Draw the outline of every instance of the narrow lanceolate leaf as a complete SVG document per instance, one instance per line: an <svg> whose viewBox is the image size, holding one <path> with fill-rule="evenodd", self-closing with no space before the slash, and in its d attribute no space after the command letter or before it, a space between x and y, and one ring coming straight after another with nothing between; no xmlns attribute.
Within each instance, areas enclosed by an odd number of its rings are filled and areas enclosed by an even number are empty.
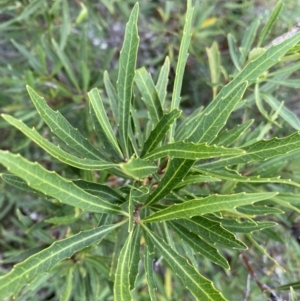
<svg viewBox="0 0 300 301"><path fill-rule="evenodd" d="M44 74L44 72L43 68L41 64L36 58L36 57L29 52L25 47L15 41L16 40L11 39L12 44L16 47L19 52L27 59L27 61L37 74Z"/></svg>
<svg viewBox="0 0 300 301"><path fill-rule="evenodd" d="M278 18L280 14L282 9L283 9L283 5L282 1L279 1L276 5L269 18L267 22L263 28L260 34L258 42L257 47L260 47L265 39L265 38L270 32L273 26Z"/></svg>
<svg viewBox="0 0 300 301"><path fill-rule="evenodd" d="M282 105L283 104L270 94L261 94L262 98L271 106L274 111L279 112L278 114L288 123L295 129L299 131L300 129L300 121L298 117L291 111L286 107Z"/></svg>
<svg viewBox="0 0 300 301"><path fill-rule="evenodd" d="M203 239L213 244L219 244L225 246L229 248L240 249L246 249L247 247L240 241L235 237L233 233L230 232L223 228L219 222L210 219L202 216L198 216L188 220L184 219L179 220L177 223L186 228L187 230L192 232L198 235Z"/></svg>
<svg viewBox="0 0 300 301"><path fill-rule="evenodd" d="M201 238L197 235L196 234L189 231L185 228L178 224L172 224L172 228L178 235L181 239L183 241L189 245L193 250L196 253L198 253L207 258L211 261L217 264L226 269L230 269L228 263L224 257L219 253L218 249L213 246L206 241Z"/></svg>
<svg viewBox="0 0 300 301"><path fill-rule="evenodd" d="M122 248L120 253L118 257L118 261L117 268L115 273L114 294L114 300L126 301L130 301L133 300L130 291L130 281L129 277L130 269L129 262L130 264L131 250L131 245L133 237L133 232L134 231L130 232L128 237L125 243Z"/></svg>
<svg viewBox="0 0 300 301"><path fill-rule="evenodd" d="M169 113L164 115L150 134L148 138L145 142L141 153L141 157L155 149L164 138L170 127L179 116L180 116L181 112L180 110L175 109Z"/></svg>
<svg viewBox="0 0 300 301"><path fill-rule="evenodd" d="M226 148L222 146L209 145L205 143L199 144L190 143L182 142L176 142L174 143L166 144L158 148L144 156L144 159L150 160L154 160L160 158L168 156L178 158L196 160L211 158L223 156L233 156L236 154L241 154L245 151L235 148Z"/></svg>
<svg viewBox="0 0 300 301"><path fill-rule="evenodd" d="M234 91L238 92L243 86L245 81L252 83L265 71L277 63L286 52L300 41L300 32L299 32L277 45L273 46L268 49L261 55L247 64L243 70L228 84L224 87L213 101L209 104L200 117L194 132L190 139L195 142L211 142L222 127L231 112L235 106L238 100L234 95ZM213 129L210 122L214 119L213 124L218 128ZM227 97L227 96L231 95L232 99Z"/></svg>
<svg viewBox="0 0 300 301"><path fill-rule="evenodd" d="M156 88L158 92L158 94L161 104L162 108L164 105L167 93L168 80L170 69L170 62L169 57L166 57L165 61L160 71L158 79L156 84Z"/></svg>
<svg viewBox="0 0 300 301"><path fill-rule="evenodd" d="M174 189L184 178L195 162L191 160L185 160L176 158L169 161L166 172L165 173L159 184L152 193L151 193L146 202L145 205L149 205L156 202L160 201L162 199Z"/></svg>
<svg viewBox="0 0 300 301"><path fill-rule="evenodd" d="M193 12L194 8L192 6L192 0L187 0L187 10L185 18L185 23L183 31L183 34L181 42L180 47L176 69L174 85L172 96L171 106L171 110L179 108L181 91L184 72L188 55L188 51L190 43L191 37L191 28L192 24ZM175 128L174 124L171 128L170 137L170 141L174 140L173 139Z"/></svg>
<svg viewBox="0 0 300 301"><path fill-rule="evenodd" d="M105 132L103 128L100 124L96 115L96 113L90 101L88 105L89 109L89 112L92 125L95 133L96 133L99 138L99 144L100 144L98 148L101 152L104 155L108 157L106 158L111 158L111 160L118 161L124 157L115 149L115 148L111 143Z"/></svg>
<svg viewBox="0 0 300 301"><path fill-rule="evenodd" d="M226 146L232 145L235 141L237 141L242 134L250 127L254 120L252 119L251 119L240 125L235 126L234 128L230 130L226 130L219 134L216 139L213 140L212 144L214 144Z"/></svg>
<svg viewBox="0 0 300 301"><path fill-rule="evenodd" d="M1 173L0 176L3 180L5 182L8 184L13 186L19 189L24 190L31 193L35 193L36 191L30 187L28 185L24 180L14 175L7 173Z"/></svg>
<svg viewBox="0 0 300 301"><path fill-rule="evenodd" d="M201 275L194 267L190 265L186 259L179 254L161 239L144 226L144 235L148 246L148 241L152 241L158 251L164 258L168 263L170 267L174 272L181 280L185 286L197 300L206 301L227 301L216 289L211 281Z"/></svg>
<svg viewBox="0 0 300 301"><path fill-rule="evenodd" d="M52 39L52 43L55 51L61 63L66 71L67 74L71 82L75 87L78 90L76 91L80 91L80 88L77 80L72 68L71 62L70 62L68 57L64 52L59 46L54 39Z"/></svg>
<svg viewBox="0 0 300 301"><path fill-rule="evenodd" d="M80 158L69 153L63 150L58 146L54 145L46 139L41 136L36 130L35 128L30 128L25 125L22 121L15 118L5 114L0 115L9 123L17 128L21 131L28 137L37 144L51 155L62 162L67 164L81 169L90 170L101 170L115 167L118 165L108 162L110 161L104 161L100 159L97 160L93 159Z"/></svg>
<svg viewBox="0 0 300 301"><path fill-rule="evenodd" d="M222 158L216 162L206 163L201 165L201 168L207 168L211 169L219 168L225 166L234 165L242 163L245 164L250 162L259 161L264 161L271 158L289 153L296 150L300 149L300 132L296 132L291 135L284 138L275 138L268 140L262 140L243 148L246 152L246 154L235 156L231 158Z"/></svg>
<svg viewBox="0 0 300 301"><path fill-rule="evenodd" d="M212 195L204 198L194 199L180 204L176 204L169 207L165 209L159 211L145 218L144 222L159 222L163 221L183 218L184 219L188 219L194 216L200 216L205 214L235 209L237 207L246 205L254 203L263 200L271 198L277 195L277 192L270 192L268 193L243 193L228 195Z"/></svg>
<svg viewBox="0 0 300 301"><path fill-rule="evenodd" d="M204 142L210 143L216 138L218 133L222 129L226 122L230 114L233 110L236 105L241 99L244 93L247 86L247 82L243 82L235 87L226 94L220 98L216 97L204 111L200 116L198 120L195 122L195 126L189 136L188 141L197 143ZM222 94L224 87L218 95Z"/></svg>
<svg viewBox="0 0 300 301"><path fill-rule="evenodd" d="M232 232L237 233L251 233L255 231L259 231L266 228L272 227L277 225L277 223L273 222L261 222L247 221L241 222L237 220L231 219L220 219L220 221L223 227Z"/></svg>
<svg viewBox="0 0 300 301"><path fill-rule="evenodd" d="M113 131L110 124L101 98L99 92L97 88L92 89L88 94L89 98L94 110L99 123L103 131L106 136L107 140L114 149L119 155L122 159L122 153L117 142L115 133Z"/></svg>
<svg viewBox="0 0 300 301"><path fill-rule="evenodd" d="M211 82L213 93L213 99L216 97L220 78L221 71L220 60L220 53L219 51L217 42L214 42L210 48L206 48L206 51L208 58L210 72Z"/></svg>
<svg viewBox="0 0 300 301"><path fill-rule="evenodd" d="M135 282L138 275L140 258L140 246L141 234L141 230L139 225L136 225L133 233L133 237L131 243L131 245L130 258L128 263L129 267L129 279L130 289L134 291L135 286Z"/></svg>
<svg viewBox="0 0 300 301"><path fill-rule="evenodd" d="M6 297L12 296L12 295L16 296L19 290L38 276L48 272L59 262L70 257L75 253L83 249L100 240L111 231L121 225L119 223L114 225L103 226L95 229L84 231L73 236L56 242L49 247L32 256L31 256L21 263L17 264L10 272L0 278L0 299L2 300Z"/></svg>
<svg viewBox="0 0 300 301"><path fill-rule="evenodd" d="M134 7L131 13L130 18L126 26L124 41L122 49L120 53L119 70L117 84L117 88L119 100L118 105L118 126L122 149L124 153L127 158L129 157L128 144L129 121L133 82L134 78L139 40L137 27L138 11L139 7L137 3Z"/></svg>
<svg viewBox="0 0 300 301"><path fill-rule="evenodd" d="M118 96L117 92L111 82L107 71L104 72L104 76L103 78L106 91L106 92L108 96L111 108L115 121L118 122Z"/></svg>
<svg viewBox="0 0 300 301"><path fill-rule="evenodd" d="M192 169L195 171L201 172L202 174L223 180L234 181L238 182L267 183L278 183L290 185L298 187L300 187L300 184L289 179L280 179L280 177L264 178L259 177L261 176L244 176L234 170L231 170L225 167L225 168L208 169L194 168Z"/></svg>
<svg viewBox="0 0 300 301"><path fill-rule="evenodd" d="M138 69L135 74L135 81L139 89L142 96L142 98L149 112L152 122L153 126L156 126L159 121L162 117L163 116L163 112L160 100L159 99L158 93L155 86L151 76L143 66L142 68Z"/></svg>
<svg viewBox="0 0 300 301"><path fill-rule="evenodd" d="M25 180L28 186L47 195L57 199L63 203L69 204L69 205L81 208L82 210L96 212L116 214L127 214L122 211L120 207L111 204L99 197L94 196L81 189L70 181L66 180L54 172L48 171L36 162L34 163L30 162L19 155L15 155L8 152L0 150L0 163L6 167L10 172Z"/></svg>
<svg viewBox="0 0 300 301"><path fill-rule="evenodd" d="M151 301L157 301L156 292L156 284L154 278L154 274L155 272L153 268L153 265L155 258L154 244L153 244L152 240L146 239L147 243L145 245L144 258L145 256L144 262L145 272L147 280L149 297Z"/></svg>
<svg viewBox="0 0 300 301"><path fill-rule="evenodd" d="M105 157L99 153L87 139L80 134L78 130L71 126L69 122L57 111L53 111L46 103L45 98L41 97L31 88L28 85L27 88L28 92L35 106L41 117L47 124L53 133L56 135L70 147L80 153L83 157L93 159L101 159L105 160Z"/></svg>
<svg viewBox="0 0 300 301"><path fill-rule="evenodd" d="M280 209L275 207L266 206L248 205L246 206L244 206L236 208L236 212L237 211L245 215L251 216L254 217L262 215L275 214L281 214L285 212Z"/></svg>
<svg viewBox="0 0 300 301"><path fill-rule="evenodd" d="M74 180L73 183L77 186L91 194L92 194L108 201L108 202L115 203L123 203L126 201L124 197L118 193L118 192L107 185L81 180Z"/></svg>
<svg viewBox="0 0 300 301"><path fill-rule="evenodd" d="M236 69L240 71L241 69L239 62L238 52L236 44L236 41L233 35L232 34L228 34L227 36L227 40L229 49L230 56L233 63Z"/></svg>
<svg viewBox="0 0 300 301"><path fill-rule="evenodd" d="M133 178L139 180L144 178L152 174L157 171L157 166L145 160L138 158L134 158L133 156L128 162L124 163L122 163L119 165L122 171Z"/></svg>

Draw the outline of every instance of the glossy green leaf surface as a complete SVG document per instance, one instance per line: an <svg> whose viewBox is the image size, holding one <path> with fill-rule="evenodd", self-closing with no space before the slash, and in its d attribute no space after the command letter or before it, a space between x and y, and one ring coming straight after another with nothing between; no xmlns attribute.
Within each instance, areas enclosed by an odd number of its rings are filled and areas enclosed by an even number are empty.
<svg viewBox="0 0 300 301"><path fill-rule="evenodd" d="M188 261L174 250L160 238L147 228L144 225L144 233L146 241L151 240L160 253L168 263L170 267L174 272L181 280L190 293L194 295L197 300L210 301L225 301L226 299L215 288L211 282L196 271L194 267L190 265Z"/></svg>
<svg viewBox="0 0 300 301"><path fill-rule="evenodd" d="M28 137L46 151L51 155L62 162L75 167L88 170L97 170L97 169L101 170L110 168L117 167L117 164L111 163L108 161L104 161L100 159L96 160L95 159L81 158L74 155L68 153L62 149L57 145L57 146L53 144L43 137L37 132L35 128L30 128L26 126L23 122L11 116L4 114L0 115L7 121L21 131Z"/></svg>
<svg viewBox="0 0 300 301"><path fill-rule="evenodd" d="M239 139L239 138L244 132L248 130L249 126L250 127L254 120L252 119L253 120L249 120L244 123L240 125L235 126L233 129L229 130L227 130L227 129L218 135L216 139L213 140L212 144L214 144L226 146L232 145L235 141Z"/></svg>
<svg viewBox="0 0 300 301"><path fill-rule="evenodd" d="M53 243L51 246L31 256L21 263L17 264L10 272L0 278L0 299L13 295L16 296L19 290L33 279L41 274L49 272L57 263L72 256L76 252L91 245L92 244L98 242L111 231L121 225L119 224L104 226L95 229L84 231L73 236Z"/></svg>
<svg viewBox="0 0 300 301"><path fill-rule="evenodd" d="M133 299L130 292L130 275L131 253L131 249L133 238L133 231L131 231L125 243L122 248L120 253L118 257L118 261L117 268L115 274L114 295L114 299L116 300L125 301L129 301L133 300Z"/></svg>
<svg viewBox="0 0 300 301"><path fill-rule="evenodd" d="M69 204L69 205L81 208L82 210L96 212L115 214L127 214L122 211L120 207L111 204L99 197L94 196L86 192L75 185L72 182L65 179L56 173L47 170L37 163L30 162L19 155L15 155L8 152L0 150L0 162L12 173L25 180L28 186L41 192L47 195L57 199L63 203Z"/></svg>
<svg viewBox="0 0 300 301"><path fill-rule="evenodd" d="M106 111L103 104L101 97L97 88L94 88L88 93L89 99L93 107L98 121L101 127L107 138L108 143L112 146L122 159L122 154L116 139L115 133L114 133L112 128L109 122Z"/></svg>
<svg viewBox="0 0 300 301"><path fill-rule="evenodd" d="M131 104L132 93L132 89L135 72L137 55L139 40L137 26L138 13L139 7L137 2L132 11L128 22L126 26L125 33L124 41L122 49L120 53L119 68L117 84L118 100L118 127L122 149L125 156L127 159L129 157L128 146L128 140L130 108Z"/></svg>
<svg viewBox="0 0 300 301"><path fill-rule="evenodd" d="M143 66L142 68L138 69L135 74L135 81L139 89L142 96L142 98L144 102L145 103L149 113L154 127L156 125L162 117L163 116L163 112L160 100L159 99L158 93L155 86L151 76Z"/></svg>
<svg viewBox="0 0 300 301"><path fill-rule="evenodd" d="M219 244L225 246L229 248L240 249L245 249L246 247L241 241L236 238L234 234L228 231L222 227L220 223L203 216L197 216L189 220L185 219L181 219L180 221L176 222L187 229L187 230L192 232L198 235L203 239L207 241L212 244Z"/></svg>
<svg viewBox="0 0 300 301"><path fill-rule="evenodd" d="M159 222L169 220L177 219L181 218L188 219L194 216L199 216L210 213L217 212L224 210L230 210L240 206L246 205L263 200L271 198L277 195L277 192L273 192L267 193L243 193L228 195L211 195L207 197L184 202L180 204L176 204L169 207L153 214L145 218L143 222Z"/></svg>
<svg viewBox="0 0 300 301"><path fill-rule="evenodd" d="M238 182L267 183L278 183L290 185L298 187L300 187L300 184L297 183L289 179L282 179L279 177L265 178L258 176L244 176L242 175L238 172L225 167L223 168L203 169L194 167L193 170L212 177L222 180L234 181Z"/></svg>
<svg viewBox="0 0 300 301"><path fill-rule="evenodd" d="M224 257L219 253L218 249L213 246L194 233L189 231L187 231L187 229L183 227L179 224L172 224L171 228L176 232L181 239L183 241L189 245L193 250L196 253L198 253L207 258L211 261L220 266L226 269L230 269L228 263Z"/></svg>
<svg viewBox="0 0 300 301"><path fill-rule="evenodd" d="M180 115L182 111L175 109L169 113L165 114L160 120L154 129L153 129L148 138L145 142L141 153L141 157L143 157L148 153L154 150L164 138L167 132L169 131L170 127Z"/></svg>
<svg viewBox="0 0 300 301"><path fill-rule="evenodd" d="M171 105L171 110L178 109L180 102L180 97L182 85L184 72L186 64L188 57L188 53L191 37L191 31L193 15L194 8L192 6L192 0L187 0L187 9L185 19L185 23L183 31L183 35L181 41L178 58L176 67L174 85L172 96ZM170 131L170 140L172 142L175 130L175 126L173 124Z"/></svg>
<svg viewBox="0 0 300 301"><path fill-rule="evenodd" d="M145 205L148 205L157 202L161 200L175 188L187 174L194 163L194 161L190 160L177 159L173 159L169 161L165 174L159 183L159 184L152 193L151 193L146 202Z"/></svg>
<svg viewBox="0 0 300 301"><path fill-rule="evenodd" d="M94 159L104 159L106 158L97 151L93 146L87 139L80 134L78 130L71 126L67 120L57 111L53 111L47 104L44 98L39 96L33 89L28 86L27 85L27 89L32 101L34 104L41 117L47 124L53 133L56 135L70 147L75 150L79 153L85 158Z"/></svg>
<svg viewBox="0 0 300 301"><path fill-rule="evenodd" d="M148 176L157 171L157 166L145 160L138 158L136 158L132 157L128 162L120 164L120 167L123 172L135 179L139 180L144 178Z"/></svg>
<svg viewBox="0 0 300 301"><path fill-rule="evenodd" d="M241 154L245 152L241 149L233 148L226 148L222 146L208 145L206 143L198 144L191 143L185 142L176 142L174 143L166 144L158 148L144 156L144 159L150 160L154 160L160 158L168 156L176 158L188 159L193 160L197 160L216 157L229 156L233 156L236 154Z"/></svg>
<svg viewBox="0 0 300 301"><path fill-rule="evenodd" d="M156 86L156 87L158 94L162 107L163 107L167 93L168 80L170 69L170 61L169 57L166 57L165 61L160 71Z"/></svg>
<svg viewBox="0 0 300 301"><path fill-rule="evenodd" d="M229 159L223 158L215 162L202 164L200 168L217 168L225 166L234 165L242 163L244 164L249 163L255 161L262 161L278 156L282 155L287 154L300 148L300 133L297 132L284 138L275 138L268 140L262 140L242 148L242 149L246 151L246 154L235 156Z"/></svg>

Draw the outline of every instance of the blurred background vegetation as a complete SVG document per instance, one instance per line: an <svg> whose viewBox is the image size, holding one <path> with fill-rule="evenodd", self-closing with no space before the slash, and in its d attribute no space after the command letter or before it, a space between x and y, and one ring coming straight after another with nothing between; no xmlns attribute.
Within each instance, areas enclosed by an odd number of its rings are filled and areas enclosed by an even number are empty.
<svg viewBox="0 0 300 301"><path fill-rule="evenodd" d="M136 0L98 0L94 1L64 0L0 0L0 112L11 114L25 121L28 125L36 127L43 136L54 139L34 109L24 86L29 85L45 98L52 108L61 112L72 124L93 141L94 137L91 121L88 117L87 92L95 87L104 90L103 75L107 69L112 82L116 82L119 52L121 48L126 21ZM235 40L237 49L241 44L246 31L260 18L261 24L258 31L262 28L277 1L243 0L237 1L209 0L195 0L193 33L183 86L181 107L187 116L213 99L214 87L218 92L237 72L228 44L228 33ZM10 269L12 265L54 241L65 236L66 226L47 223L47 217L55 216L58 208L47 202L40 202L41 196L20 191L0 181L0 275ZM249 247L246 255L259 280L272 288L288 282L300 281L300 221L294 211L281 216L263 217L278 222L279 227L257 233L255 237L258 244L245 235L244 239ZM140 1L139 31L140 44L137 67L145 66L156 79L166 56L170 56L171 64L169 91L171 91L184 20L185 1L179 0ZM211 278L229 300L267 300L267 296L262 294L259 287L249 275L249 270L238 252L228 252L227 257L231 266L231 271L223 271L205 259L201 265L201 273ZM37 160L47 168L70 178L91 178L88 172L81 174L74 168L63 165L45 153L19 132L0 118L0 148L21 154L33 161ZM266 45L274 39L288 31L300 21L300 1L284 0L285 6L274 27L268 36ZM277 98L285 101L285 105L298 116L300 115L300 93L294 88L274 84L271 91ZM243 108L235 111L230 122L240 123L244 120L255 118L255 127L261 128L268 123L257 109L253 101L249 98ZM218 45L221 61L219 80L217 84L212 85L207 47L211 48L214 42ZM59 281L54 276L32 300L57 300L53 292L60 289ZM280 127L272 124L271 131L277 136L284 136L292 132L291 124L280 119ZM170 296L164 296L165 300L180 300L183 288L178 284ZM162 285L166 285L169 271L164 271ZM147 291L141 290L141 298L147 301ZM145 116L146 110L141 104L139 115ZM278 293L288 301L287 293ZM103 173L101 181L106 181L107 174ZM265 247L268 253L261 252L260 246ZM299 78L297 70L291 78ZM0 173L5 170L0 165ZM299 165L298 161L290 163ZM289 172L289 166L284 172Z"/></svg>

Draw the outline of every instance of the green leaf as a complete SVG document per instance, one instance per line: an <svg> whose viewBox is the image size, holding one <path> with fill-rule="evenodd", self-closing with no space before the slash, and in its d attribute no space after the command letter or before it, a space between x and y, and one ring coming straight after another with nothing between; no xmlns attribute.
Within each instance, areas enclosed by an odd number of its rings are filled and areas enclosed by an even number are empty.
<svg viewBox="0 0 300 301"><path fill-rule="evenodd" d="M219 212L225 210L230 210L240 206L251 204L259 201L271 198L277 195L277 192L261 193L247 193L243 192L243 193L228 195L211 195L207 197L203 198L194 199L183 203L173 205L157 212L147 217L142 221L147 222L159 222L163 221L183 218L184 219L188 219L194 216L199 216L210 213Z"/></svg>
<svg viewBox="0 0 300 301"><path fill-rule="evenodd" d="M194 163L194 161L190 160L175 159L169 160L165 174L154 191L150 195L144 205L149 205L153 203L157 202L162 199L174 189L184 178Z"/></svg>
<svg viewBox="0 0 300 301"><path fill-rule="evenodd" d="M227 130L227 129L218 135L212 142L212 144L227 146L231 145L238 140L241 135L250 127L254 120L255 119L251 119L242 124L236 126L232 129L231 130Z"/></svg>
<svg viewBox="0 0 300 301"><path fill-rule="evenodd" d="M120 253L118 257L118 261L117 268L115 273L114 294L114 300L127 301L129 301L134 300L133 299L130 292L130 268L131 260L133 259L131 253L132 242L134 238L133 237L133 231L131 231L125 243L122 248Z"/></svg>
<svg viewBox="0 0 300 301"><path fill-rule="evenodd" d="M259 111L262 115L263 116L271 123L276 124L274 125L280 126L276 121L275 123L275 118L272 118L272 117L268 115L267 111L264 109L261 97L260 98L259 83L256 83L255 86L254 90L255 102L257 107Z"/></svg>
<svg viewBox="0 0 300 301"><path fill-rule="evenodd" d="M230 114L233 110L236 105L242 97L245 91L247 86L247 82L243 82L235 86L226 94L222 93L229 84L223 88L216 98L208 105L204 111L196 121L194 127L187 140L191 142L199 143L204 142L210 143L216 138L218 133L222 129L226 122Z"/></svg>
<svg viewBox="0 0 300 301"><path fill-rule="evenodd" d="M17 128L21 131L28 137L51 155L62 162L67 164L81 169L90 170L98 170L96 169L102 170L115 167L118 165L107 161L103 161L100 159L96 160L83 158L80 158L69 153L63 150L58 146L54 145L50 142L44 138L37 132L35 128L30 128L25 125L22 121L14 118L14 117L4 114L0 115L9 123Z"/></svg>
<svg viewBox="0 0 300 301"><path fill-rule="evenodd" d="M83 156L92 159L107 159L96 150L88 140L80 134L78 130L71 126L67 120L57 111L53 111L46 103L45 99L37 94L31 87L27 86L28 92L37 110L41 117L47 124L53 133L59 137L62 140L70 147L75 150Z"/></svg>
<svg viewBox="0 0 300 301"><path fill-rule="evenodd" d="M214 247L194 233L189 231L185 228L178 224L173 224L172 222L172 228L178 235L181 239L181 240L185 242L192 248L195 253L198 253L207 258L211 261L220 266L226 269L230 269L228 263L224 257L219 253L218 249Z"/></svg>
<svg viewBox="0 0 300 301"><path fill-rule="evenodd" d="M153 129L148 138L145 142L140 156L142 157L146 154L150 152L155 149L164 138L170 127L179 116L180 116L181 112L180 110L175 109L169 113L165 114L160 120L154 129Z"/></svg>
<svg viewBox="0 0 300 301"><path fill-rule="evenodd" d="M269 18L268 19L267 23L266 23L261 32L259 38L257 45L257 47L260 47L264 41L266 36L270 33L271 30L279 16L283 7L283 3L280 1L278 1Z"/></svg>
<svg viewBox="0 0 300 301"><path fill-rule="evenodd" d="M182 219L176 222L190 231L198 235L203 239L213 244L219 244L227 247L233 249L246 249L247 247L230 232L223 228L220 223L203 216L199 216L191 219L190 220Z"/></svg>
<svg viewBox="0 0 300 301"><path fill-rule="evenodd" d="M262 93L261 95L264 100L271 106L274 111L279 111L279 113L278 114L289 124L295 129L298 131L300 130L300 121L296 115L285 106L283 106L281 105L283 104L270 94L266 94Z"/></svg>
<svg viewBox="0 0 300 301"><path fill-rule="evenodd" d="M266 206L248 205L247 206L243 206L235 209L242 214L253 216L253 217L262 215L275 214L279 214L284 213L281 209L273 207Z"/></svg>
<svg viewBox="0 0 300 301"><path fill-rule="evenodd" d="M70 267L64 284L63 285L62 293L60 297L59 301L68 301L70 298L72 294L73 289L74 277L73 272L74 274L74 267Z"/></svg>
<svg viewBox="0 0 300 301"><path fill-rule="evenodd" d="M136 63L139 40L137 26L138 13L139 7L137 2L132 11L128 22L126 26L123 46L121 52L120 51L119 69L117 84L117 88L119 100L118 105L118 126L120 137L122 149L124 153L126 158L129 158L128 142L129 122L130 110L132 93L134 76L135 72Z"/></svg>
<svg viewBox="0 0 300 301"><path fill-rule="evenodd" d="M176 186L176 190L177 189L181 187L184 187L190 184L194 184L210 182L216 182L221 181L220 179L209 176L199 175L188 175Z"/></svg>
<svg viewBox="0 0 300 301"><path fill-rule="evenodd" d="M167 93L168 80L170 69L170 61L168 56L167 56L163 65L160 71L158 79L156 84L156 88L158 92L158 96L162 107L164 105Z"/></svg>
<svg viewBox="0 0 300 301"><path fill-rule="evenodd" d="M277 63L284 54L291 48L299 42L300 38L300 31L294 35L281 43L271 47L258 57L247 64L244 69L240 71L236 77L228 84L224 87L222 89L215 99L208 105L195 124L196 124L194 131L188 141L198 142L207 142L209 143L216 138L217 133L221 130L230 114L243 94L244 90L247 85L245 82L253 83L265 71Z"/></svg>
<svg viewBox="0 0 300 301"><path fill-rule="evenodd" d="M154 274L155 272L153 266L155 258L154 255L155 257L154 245L152 241L148 239L146 245L145 243L144 260L145 272L148 286L148 290L149 296L151 301L157 301L156 293L157 287L156 289L156 284L154 278Z"/></svg>
<svg viewBox="0 0 300 301"><path fill-rule="evenodd" d="M222 158L215 162L201 164L201 168L206 168L210 169L215 168L243 163L244 164L249 163L255 161L264 161L271 158L278 156L287 154L300 148L300 132L296 132L284 138L275 138L268 140L262 140L242 148L242 149L246 151L246 154L236 156L226 159L227 158Z"/></svg>
<svg viewBox="0 0 300 301"><path fill-rule="evenodd" d="M170 267L174 272L181 280L186 288L191 292L197 300L206 301L226 301L226 299L216 290L211 281L202 276L194 267L190 265L186 259L179 254L161 239L153 233L146 227L143 225L145 240L146 238L147 245L151 243L147 241L151 240L159 252L164 258L168 263Z"/></svg>
<svg viewBox="0 0 300 301"><path fill-rule="evenodd" d="M239 154L244 153L244 151L236 148L226 148L222 146L209 145L206 143L198 144L182 142L176 142L174 143L166 144L158 148L144 156L144 159L150 160L154 160L160 158L168 156L178 158L196 160L226 156L234 156L235 154Z"/></svg>
<svg viewBox="0 0 300 301"><path fill-rule="evenodd" d="M72 84L73 84L77 91L80 91L80 89L78 81L77 81L75 73L73 71L71 62L70 62L68 57L63 51L53 38L52 39L52 44L56 53L59 58L62 65L66 71L67 74Z"/></svg>
<svg viewBox="0 0 300 301"><path fill-rule="evenodd" d="M163 112L160 100L159 99L158 93L155 86L151 76L143 66L142 68L138 69L135 74L135 81L137 85L142 96L142 98L145 103L151 118L153 127L156 126L159 121L162 117L163 116Z"/></svg>
<svg viewBox="0 0 300 301"><path fill-rule="evenodd" d="M30 53L30 52L26 50L26 48L19 44L14 40L12 39L11 41L13 44L17 49L27 60L30 65L37 74L44 74L44 70L41 65L39 61L35 58L35 56Z"/></svg>
<svg viewBox="0 0 300 301"><path fill-rule="evenodd" d="M241 69L241 67L239 63L238 53L236 45L236 42L234 36L232 34L228 34L227 37L227 38L229 49L230 56L233 63L236 69L240 71Z"/></svg>
<svg viewBox="0 0 300 301"><path fill-rule="evenodd" d="M114 118L117 123L118 119L118 95L115 89L110 80L109 75L107 71L105 71L104 74L104 83L106 91L107 94L109 99L110 105Z"/></svg>
<svg viewBox="0 0 300 301"><path fill-rule="evenodd" d="M176 69L175 74L174 86L172 95L171 106L171 111L179 108L181 91L184 72L185 70L186 62L188 58L188 51L190 43L191 37L191 31L193 15L194 8L192 6L192 0L187 0L187 9L185 19L185 23L183 31L183 35L181 41L179 52ZM172 142L175 130L175 125L172 125L170 132L170 141Z"/></svg>
<svg viewBox="0 0 300 301"><path fill-rule="evenodd" d="M227 168L206 169L196 168L196 166L193 170L193 171L197 171L208 176L209 176L222 180L234 181L239 182L265 183L278 183L296 186L296 187L300 187L300 183L294 182L289 179L280 179L280 177L266 178L262 178L259 176L245 176L241 175L238 171Z"/></svg>
<svg viewBox="0 0 300 301"><path fill-rule="evenodd" d="M300 288L300 282L298 281L290 283L289 283L276 287L276 289L281 290L290 290L290 288L296 289L299 290Z"/></svg>
<svg viewBox="0 0 300 301"><path fill-rule="evenodd" d="M122 163L119 165L122 171L126 174L135 179L139 180L144 178L152 174L157 171L158 167L151 163L142 159L132 157L128 162L124 163Z"/></svg>
<svg viewBox="0 0 300 301"><path fill-rule="evenodd" d="M244 221L242 222L238 220L233 219L229 219L221 218L223 219L219 219L223 227L232 232L237 233L252 233L256 231L260 231L266 228L273 227L277 225L277 223L273 222L266 222L248 221Z"/></svg>
<svg viewBox="0 0 300 301"><path fill-rule="evenodd" d="M118 192L107 185L102 185L104 184L97 183L81 180L74 180L73 183L80 188L93 195L98 196L103 199L107 200L108 202L115 203L122 203L126 202L122 195L121 196Z"/></svg>
<svg viewBox="0 0 300 301"><path fill-rule="evenodd" d="M119 224L104 226L94 229L81 232L71 237L55 242L49 247L28 258L24 261L14 266L10 272L0 278L0 299L11 296L16 296L19 290L28 283L29 283L35 278L50 271L57 263L72 256L72 255L80 250L98 242L106 235L115 228L119 227L121 223Z"/></svg>
<svg viewBox="0 0 300 301"><path fill-rule="evenodd" d="M221 60L217 42L213 42L212 46L210 48L206 48L206 52L207 54L210 72L211 82L213 93L213 99L216 97L218 88L218 85L220 85L220 83L221 67L220 62Z"/></svg>
<svg viewBox="0 0 300 301"><path fill-rule="evenodd" d="M258 18L256 18L247 29L244 34L242 40L240 49L241 55L239 61L240 66L243 66L245 63L248 55L255 39L258 28L260 24L260 19Z"/></svg>
<svg viewBox="0 0 300 301"><path fill-rule="evenodd" d="M71 27L71 23L72 25L70 18L68 1L64 1L60 4L62 4L62 19L63 21L60 32L60 44L59 46L62 51L65 47L67 42L68 36L70 33Z"/></svg>
<svg viewBox="0 0 300 301"><path fill-rule="evenodd" d="M141 230L139 225L136 225L133 233L133 237L131 243L131 245L130 258L128 263L129 267L129 280L130 288L132 291L135 287L135 285L136 279L138 275L140 258L140 250Z"/></svg>
<svg viewBox="0 0 300 301"><path fill-rule="evenodd" d="M93 88L88 94L91 103L93 107L100 126L104 133L107 138L107 140L114 150L118 153L120 158L123 158L122 153L120 149L115 135L107 117L106 111L103 105L103 103L98 90L97 88Z"/></svg>
<svg viewBox="0 0 300 301"><path fill-rule="evenodd" d="M75 185L72 182L65 179L54 172L48 171L36 162L32 163L19 155L15 155L8 152L0 150L0 162L11 172L26 181L28 186L41 192L47 195L57 199L63 203L73 206L81 208L82 210L95 212L115 214L127 214L117 206L109 203L103 199L92 195L86 192Z"/></svg>
<svg viewBox="0 0 300 301"><path fill-rule="evenodd" d="M35 193L36 191L30 187L29 187L25 181L18 177L14 175L7 173L1 173L0 176L3 180L5 182L8 184L13 186L17 188L31 193Z"/></svg>

